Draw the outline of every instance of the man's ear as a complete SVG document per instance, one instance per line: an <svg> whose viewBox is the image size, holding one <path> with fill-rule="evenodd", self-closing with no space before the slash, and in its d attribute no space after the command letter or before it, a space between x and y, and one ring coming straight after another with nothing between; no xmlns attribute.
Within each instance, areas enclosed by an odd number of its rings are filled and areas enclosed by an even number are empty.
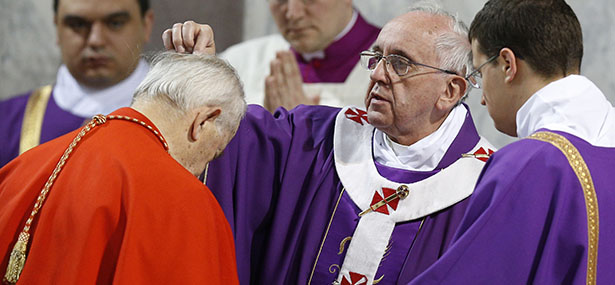
<svg viewBox="0 0 615 285"><path fill-rule="evenodd" d="M453 106L459 102L466 92L468 85L467 81L463 78L459 76L452 76L452 78L448 81L446 89L443 95L442 94L436 104L437 108L441 110L450 110Z"/></svg>
<svg viewBox="0 0 615 285"><path fill-rule="evenodd" d="M153 9L148 9L143 16L144 42L149 42L154 22L154 14Z"/></svg>
<svg viewBox="0 0 615 285"><path fill-rule="evenodd" d="M517 74L518 69L518 59L512 50L508 48L502 48L500 51L500 56L498 60L501 58L501 61L503 61L502 68L503 73L504 71L504 77L505 83L511 83L514 79Z"/></svg>
<svg viewBox="0 0 615 285"><path fill-rule="evenodd" d="M193 112L194 115L190 131L190 137L191 141L197 141L202 134L207 126L215 127L215 121L221 113L221 109L218 107L213 107L205 106L197 109Z"/></svg>

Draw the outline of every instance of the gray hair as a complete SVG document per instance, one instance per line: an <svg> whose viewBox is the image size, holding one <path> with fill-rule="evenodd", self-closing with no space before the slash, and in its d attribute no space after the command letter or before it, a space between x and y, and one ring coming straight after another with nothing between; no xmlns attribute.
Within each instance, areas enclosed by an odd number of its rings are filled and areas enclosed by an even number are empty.
<svg viewBox="0 0 615 285"><path fill-rule="evenodd" d="M182 114L193 109L203 106L218 106L222 108L222 112L216 121L216 125L219 131L234 131L245 114L246 106L242 84L236 72L226 61L210 55L184 54L168 51L155 54L151 59L150 70L135 92L133 102L140 100L154 100L158 102L165 103Z"/></svg>
<svg viewBox="0 0 615 285"><path fill-rule="evenodd" d="M450 19L449 23L452 32L447 32L440 35L436 40L435 47L437 56L440 60L440 68L457 72L458 75L465 77L473 70L472 63L472 56L471 45L468 39L468 27L459 17L444 10L440 4L434 0L421 0L414 3L409 8L409 12L418 11L446 17ZM471 85L468 85L467 95L471 89Z"/></svg>

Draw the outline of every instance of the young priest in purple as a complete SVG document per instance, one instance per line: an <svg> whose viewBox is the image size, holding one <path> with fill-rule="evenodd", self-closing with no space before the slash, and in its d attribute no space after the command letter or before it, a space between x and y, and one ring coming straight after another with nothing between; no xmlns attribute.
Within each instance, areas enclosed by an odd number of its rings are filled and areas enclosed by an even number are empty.
<svg viewBox="0 0 615 285"><path fill-rule="evenodd" d="M99 114L107 114L120 107L130 105L132 94L147 72L149 66L145 61L141 61L134 72L125 80L113 86L100 90L88 88L78 83L65 66L60 67L55 84L51 86L46 86L16 97L0 102L0 113L3 117L0 121L0 143L2 147L0 154L0 167L6 164L18 155L32 147L63 135L80 127L94 115ZM22 145L33 135L41 136L37 142L26 149ZM37 115L41 118L36 120Z"/></svg>
<svg viewBox="0 0 615 285"><path fill-rule="evenodd" d="M564 1L530 0L490 0L476 16L470 30L475 65L482 74L484 85L483 100L498 129L507 134L526 138L501 149L488 161L468 205L468 209L448 251L434 265L415 280L412 284L612 284L615 279L615 247L611 244L615 237L615 199L613 170L615 166L615 111L602 92L587 78L579 74L583 51L581 27L573 11Z"/></svg>
<svg viewBox="0 0 615 285"><path fill-rule="evenodd" d="M63 63L58 70L57 78L53 86L45 86L23 95L0 102L0 168L18 155L41 143L51 140L78 128L96 114L107 114L121 107L129 106L135 89L145 76L149 68L147 63L140 58L142 47L149 38L153 21L153 12L149 6L149 1L132 1L109 0L101 3L94 1L70 1L54 0L53 5L57 36Z"/></svg>

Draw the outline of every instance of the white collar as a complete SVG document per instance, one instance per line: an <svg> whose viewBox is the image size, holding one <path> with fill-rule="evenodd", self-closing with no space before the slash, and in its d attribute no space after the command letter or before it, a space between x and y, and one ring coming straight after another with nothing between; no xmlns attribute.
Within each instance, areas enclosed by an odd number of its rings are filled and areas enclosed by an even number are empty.
<svg viewBox="0 0 615 285"><path fill-rule="evenodd" d="M569 133L582 139L595 146L606 147L615 147L615 111L613 107L596 85L584 76L576 75L571 75L550 83L531 96L518 111L516 116L517 134L520 138L526 137L542 128Z"/></svg>
<svg viewBox="0 0 615 285"><path fill-rule="evenodd" d="M417 171L430 171L435 169L458 134L465 121L467 111L464 106L460 105L453 109L439 128L433 133L413 144L409 146L405 146L394 142L382 131L376 130L374 136L374 157L377 162L387 166L402 169Z"/></svg>
<svg viewBox="0 0 615 285"><path fill-rule="evenodd" d="M349 22L341 32L335 37L333 41L337 41L346 35L352 28L355 24L357 20L358 16L358 12L354 9L353 8L353 13Z"/></svg>
<svg viewBox="0 0 615 285"><path fill-rule="evenodd" d="M352 28L355 24L358 17L358 13L357 11L353 9L353 13L351 19L347 25L345 27L334 39L332 43L339 40L340 39L346 35ZM306 61L310 61L314 59L323 59L325 56L324 50L314 52L310 53L303 53L301 54L302 58Z"/></svg>
<svg viewBox="0 0 615 285"><path fill-rule="evenodd" d="M53 89L53 97L58 106L62 109L80 117L90 117L97 114L108 114L119 108L128 106L131 104L133 93L144 78L149 69L149 65L142 58L135 69L130 76L117 84L104 89L93 89L80 84L70 73L65 65L60 66L57 76L56 83Z"/></svg>

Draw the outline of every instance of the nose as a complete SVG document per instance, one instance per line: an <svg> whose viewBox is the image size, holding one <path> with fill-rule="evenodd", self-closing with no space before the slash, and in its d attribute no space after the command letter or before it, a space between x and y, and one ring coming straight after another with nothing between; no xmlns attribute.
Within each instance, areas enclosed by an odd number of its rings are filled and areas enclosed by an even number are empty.
<svg viewBox="0 0 615 285"><path fill-rule="evenodd" d="M90 29L89 33L87 37L87 42L89 46L94 47L100 47L104 46L105 42L105 38L104 31L105 28L103 23L98 22L94 22L96 23L93 23Z"/></svg>
<svg viewBox="0 0 615 285"><path fill-rule="evenodd" d="M370 79L374 82L381 82L387 84L391 83L390 82L390 77L388 72L386 60L383 57L377 64L375 68L371 71L370 75Z"/></svg>
<svg viewBox="0 0 615 285"><path fill-rule="evenodd" d="M481 96L481 105L485 106L486 104L486 102L484 92L483 92Z"/></svg>
<svg viewBox="0 0 615 285"><path fill-rule="evenodd" d="M304 0L288 0L287 5L287 10L285 15L287 20L295 20L300 18L304 16L305 12L305 5Z"/></svg>

